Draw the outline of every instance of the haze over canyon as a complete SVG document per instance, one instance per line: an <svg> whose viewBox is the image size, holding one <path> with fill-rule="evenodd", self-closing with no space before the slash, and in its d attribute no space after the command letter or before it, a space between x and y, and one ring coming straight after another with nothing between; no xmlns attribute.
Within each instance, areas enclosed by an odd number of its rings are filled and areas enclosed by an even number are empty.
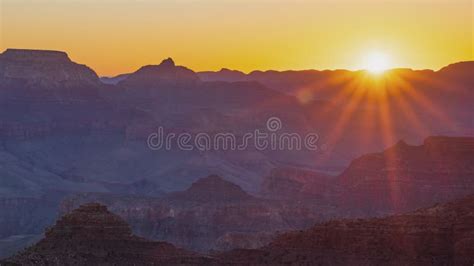
<svg viewBox="0 0 474 266"><path fill-rule="evenodd" d="M89 67L72 61L64 51L8 49L0 55L0 252L1 264L40 265L131 265L135 264L194 265L328 265L471 265L474 261L474 107L474 61L455 62L438 70L390 69L381 74L350 70L253 71L248 74L230 69L196 72L167 58L158 64L143 66L133 72L111 77L100 77ZM169 134L230 134L239 137L256 130L269 134L317 135L317 149L262 149L250 144L246 149L183 150L177 147L155 150L149 147L148 139L159 127ZM271 118L278 118L279 127L273 128L266 123Z"/></svg>

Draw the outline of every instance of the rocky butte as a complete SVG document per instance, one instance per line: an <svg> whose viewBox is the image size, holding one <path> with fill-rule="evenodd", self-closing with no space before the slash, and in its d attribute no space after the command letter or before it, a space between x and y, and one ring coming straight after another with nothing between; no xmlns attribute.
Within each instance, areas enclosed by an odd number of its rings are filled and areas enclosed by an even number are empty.
<svg viewBox="0 0 474 266"><path fill-rule="evenodd" d="M223 202L237 202L241 203L245 201L254 200L254 198L243 190L239 186L225 180L223 178L216 175L212 175L200 179L193 183L190 188L185 191L172 193L169 197L172 199L187 201L206 202L216 202L214 203Z"/></svg>
<svg viewBox="0 0 474 266"><path fill-rule="evenodd" d="M174 86L191 86L200 81L196 73L186 67L180 66L176 66L172 58L167 58L158 65L150 65L144 66L135 72L129 75L117 84L121 86L136 88L151 87Z"/></svg>
<svg viewBox="0 0 474 266"><path fill-rule="evenodd" d="M100 81L97 75L93 70L86 66L72 62L65 52L57 51L37 50L15 49L7 49L4 53L0 54L0 80L4 85L11 84L20 84L37 87L52 86L56 87L63 85L98 85Z"/></svg>
<svg viewBox="0 0 474 266"><path fill-rule="evenodd" d="M276 231L285 231L309 226L322 219L321 209L317 212L309 212L306 207L296 203L284 203L269 201L250 195L240 187L214 174L200 179L193 183L187 190L170 193L159 198L120 196L103 193L80 193L67 198L62 202L61 211L66 213L87 202L99 202L121 217L130 224L134 232L138 235L157 240L169 242L178 246L197 251L222 250L227 250L237 247L244 248L259 247L269 242Z"/></svg>
<svg viewBox="0 0 474 266"><path fill-rule="evenodd" d="M5 264L34 265L151 265L171 265L175 264L186 265L206 264L209 259L175 247L167 242L154 242L133 235L127 223L118 216L109 212L105 206L95 203L91 203L82 206L59 219L54 226L46 231L44 239L15 256L7 260Z"/></svg>
<svg viewBox="0 0 474 266"><path fill-rule="evenodd" d="M107 98L109 90L107 85L101 83L95 72L87 66L73 62L65 52L55 51L14 49L9 49L0 55L0 138L22 140L41 139L49 136L82 135L92 131L98 131L105 134L120 134L125 131L125 125L131 120L140 118L142 123L148 118L135 110L123 108Z"/></svg>

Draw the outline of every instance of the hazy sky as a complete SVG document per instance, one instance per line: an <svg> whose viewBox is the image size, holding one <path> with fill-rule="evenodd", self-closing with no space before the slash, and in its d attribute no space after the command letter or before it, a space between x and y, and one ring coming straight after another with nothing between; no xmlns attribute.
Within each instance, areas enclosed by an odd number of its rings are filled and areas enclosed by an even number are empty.
<svg viewBox="0 0 474 266"><path fill-rule="evenodd" d="M174 0L128 0L0 0L0 46L2 50L10 47L61 50L66 51L74 61L88 65L102 75L110 75L133 71L143 65L159 63L163 58L172 56L178 64L187 66L194 70L217 70L223 67L248 71L255 69L328 69L343 68L352 69L363 68L367 55L375 51L385 54L390 60L390 66L437 69L450 63L465 60L473 60L473 34L474 14L473 0L367 0L363 1L347 0L320 1L276 0Z"/></svg>

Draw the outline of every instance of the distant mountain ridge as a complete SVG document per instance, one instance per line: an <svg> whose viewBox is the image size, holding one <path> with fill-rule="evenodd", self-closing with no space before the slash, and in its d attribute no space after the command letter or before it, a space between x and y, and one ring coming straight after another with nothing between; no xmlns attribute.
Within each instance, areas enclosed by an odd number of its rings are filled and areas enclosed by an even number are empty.
<svg viewBox="0 0 474 266"><path fill-rule="evenodd" d="M129 87L148 87L171 86L191 86L200 81L198 76L191 70L182 66L176 66L174 61L170 58L164 60L158 65L152 65L144 66L135 72L129 75L118 83L118 85Z"/></svg>
<svg viewBox="0 0 474 266"><path fill-rule="evenodd" d="M445 74L457 76L459 78L465 78L470 76L474 67L474 61L462 61L464 62L459 62L451 64L448 65L440 69L438 72Z"/></svg>

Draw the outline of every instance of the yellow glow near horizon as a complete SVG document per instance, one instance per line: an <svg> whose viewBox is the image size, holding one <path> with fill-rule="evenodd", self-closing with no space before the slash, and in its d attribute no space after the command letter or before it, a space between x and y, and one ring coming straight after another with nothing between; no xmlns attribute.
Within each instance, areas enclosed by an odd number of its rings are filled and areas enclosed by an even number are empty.
<svg viewBox="0 0 474 266"><path fill-rule="evenodd" d="M423 69L438 69L451 63L473 59L473 0L408 0L390 1L366 0L197 0L0 0L0 49L17 48L49 49L66 51L75 62L88 65L101 75L112 75L134 71L143 65L160 63L163 58L172 57L177 64L186 66L196 71L209 70L218 70L223 67L245 71L274 69L278 70L297 69L362 69L360 55L376 49L386 52L391 58L390 66Z"/></svg>
<svg viewBox="0 0 474 266"><path fill-rule="evenodd" d="M389 56L385 53L377 51L372 51L372 52L368 54L366 60L365 65L365 69L374 74L380 74L382 73L391 67L392 67L390 64L390 60Z"/></svg>

